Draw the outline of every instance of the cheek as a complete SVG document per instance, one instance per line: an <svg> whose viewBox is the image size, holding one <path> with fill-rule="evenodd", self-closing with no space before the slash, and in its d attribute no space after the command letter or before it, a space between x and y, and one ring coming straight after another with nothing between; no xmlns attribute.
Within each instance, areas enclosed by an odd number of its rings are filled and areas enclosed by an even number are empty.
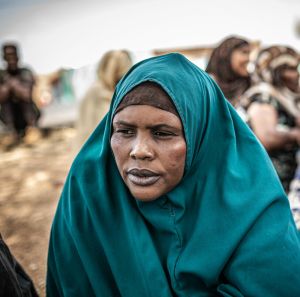
<svg viewBox="0 0 300 297"><path fill-rule="evenodd" d="M168 165L167 165L169 168L173 173L173 175L175 170L176 174L182 174L185 166L186 152L186 146L185 142L181 142L183 143L179 143L172 146L172 149L171 149L167 151L166 149L166 155L168 156L167 161L168 159Z"/></svg>
<svg viewBox="0 0 300 297"><path fill-rule="evenodd" d="M231 64L231 68L235 71L236 71L238 67L237 66L237 61L233 58L232 57Z"/></svg>
<svg viewBox="0 0 300 297"><path fill-rule="evenodd" d="M296 72L289 72L291 73L287 73L286 76L285 75L287 81L298 82L299 78L299 74Z"/></svg>
<svg viewBox="0 0 300 297"><path fill-rule="evenodd" d="M245 61L240 57L236 60L236 64L235 67L236 65L236 69L243 69L245 66Z"/></svg>
<svg viewBox="0 0 300 297"><path fill-rule="evenodd" d="M119 169L120 171L120 168L125 160L126 152L126 145L122 139L118 137L113 135L111 139L111 146L116 162Z"/></svg>
<svg viewBox="0 0 300 297"><path fill-rule="evenodd" d="M249 55L243 55L243 57L241 59L241 64L243 64L242 68L243 67L246 71L248 66L248 65L250 61L250 59Z"/></svg>

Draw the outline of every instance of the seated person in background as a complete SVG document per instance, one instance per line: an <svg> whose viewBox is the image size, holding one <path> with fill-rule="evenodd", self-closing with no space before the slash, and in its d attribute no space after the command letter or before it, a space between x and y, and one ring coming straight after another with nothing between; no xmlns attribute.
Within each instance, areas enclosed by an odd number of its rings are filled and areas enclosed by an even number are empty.
<svg viewBox="0 0 300 297"><path fill-rule="evenodd" d="M7 143L8 145L17 143L25 134L25 141L29 143L34 142L39 134L39 133L36 127L38 118L39 118L40 114L36 106L32 100L32 91L34 83L34 77L32 73L29 69L20 67L19 64L18 50L16 45L12 43L7 43L2 46L3 57L7 66L5 70L0 70L0 103L1 107L0 112L0 120L5 124L9 134L7 138Z"/></svg>
<svg viewBox="0 0 300 297"><path fill-rule="evenodd" d="M71 168L60 199L52 227L48 256L47 297L111 297L234 296L293 297L300 296L300 244L288 201L266 152L209 75L180 54L169 54L141 61L131 68L117 86L108 112L77 156Z"/></svg>
<svg viewBox="0 0 300 297"><path fill-rule="evenodd" d="M108 110L116 84L128 70L132 64L132 61L129 52L122 50L111 50L104 54L99 63L97 71L97 79L88 90L81 103L79 111L79 118L77 124L77 129L78 133L76 147L80 148L96 127Z"/></svg>
<svg viewBox="0 0 300 297"><path fill-rule="evenodd" d="M296 165L296 153L299 147L300 139L300 104L299 73L297 69L299 62L299 56L293 49L282 46L272 46L261 51L258 56L256 62L255 75L254 79L257 83L252 86L244 95L248 117L249 124L254 132L268 152L271 159L276 169L285 191L288 192L290 183L295 173Z"/></svg>
<svg viewBox="0 0 300 297"><path fill-rule="evenodd" d="M239 99L244 92L250 87L250 74L248 73L247 66L249 62L250 48L248 41L235 37L229 37L224 40L214 49L212 53L206 69L206 72L210 74L217 83L226 97L236 109L239 105Z"/></svg>

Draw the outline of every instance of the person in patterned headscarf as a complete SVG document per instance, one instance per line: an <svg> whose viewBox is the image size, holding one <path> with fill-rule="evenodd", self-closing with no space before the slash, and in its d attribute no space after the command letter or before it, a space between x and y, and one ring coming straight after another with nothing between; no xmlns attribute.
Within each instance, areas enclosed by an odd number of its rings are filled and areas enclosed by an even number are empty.
<svg viewBox="0 0 300 297"><path fill-rule="evenodd" d="M229 37L222 41L219 46L214 49L207 65L206 70L214 79L218 84L226 97L235 107L238 105L240 96L250 87L250 76L247 69L247 66L249 62L250 46L247 40L232 36L234 37Z"/></svg>
<svg viewBox="0 0 300 297"><path fill-rule="evenodd" d="M296 167L296 153L299 147L300 139L300 109L299 105L300 99L299 74L298 70L299 60L299 56L297 52L289 47L281 46L272 46L262 50L258 55L256 62L256 69L254 73L254 80L258 81L245 94L246 109L247 109L249 124L268 152L272 160L283 185L284 189L288 192L290 183L294 175Z"/></svg>

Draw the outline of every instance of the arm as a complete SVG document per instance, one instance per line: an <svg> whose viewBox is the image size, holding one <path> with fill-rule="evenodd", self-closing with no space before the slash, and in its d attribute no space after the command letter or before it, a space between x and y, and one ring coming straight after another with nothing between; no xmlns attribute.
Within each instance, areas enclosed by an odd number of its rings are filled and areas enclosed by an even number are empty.
<svg viewBox="0 0 300 297"><path fill-rule="evenodd" d="M9 95L9 91L10 91L9 87L5 82L4 84L0 84L0 103L4 102L8 99Z"/></svg>
<svg viewBox="0 0 300 297"><path fill-rule="evenodd" d="M9 86L6 81L6 76L4 72L5 71L0 70L0 104L8 100L9 96L9 92L10 92Z"/></svg>
<svg viewBox="0 0 300 297"><path fill-rule="evenodd" d="M254 132L263 145L268 151L275 149L282 148L291 144L300 143L300 128L292 128L288 130L284 131L278 129L277 125L278 119L278 115L276 109L272 106L268 104L252 103L248 110L251 125Z"/></svg>
<svg viewBox="0 0 300 297"><path fill-rule="evenodd" d="M19 80L15 78L10 78L9 82L12 92L19 98L25 101L30 101L32 96L32 90L34 82L33 81L24 82Z"/></svg>

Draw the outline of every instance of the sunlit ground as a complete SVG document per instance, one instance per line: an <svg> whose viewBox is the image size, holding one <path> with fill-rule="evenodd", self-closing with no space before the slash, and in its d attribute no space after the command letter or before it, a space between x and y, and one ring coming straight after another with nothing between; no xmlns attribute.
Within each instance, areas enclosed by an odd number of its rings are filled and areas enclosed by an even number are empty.
<svg viewBox="0 0 300 297"><path fill-rule="evenodd" d="M32 278L38 291L41 296L45 296L45 278L47 253L49 233L51 224L61 190L74 155L73 143L75 135L75 130L71 128L66 128L53 131L48 136L43 138L36 144L32 147L28 147L21 145L9 151L4 151L0 145L0 231L14 255Z"/></svg>

